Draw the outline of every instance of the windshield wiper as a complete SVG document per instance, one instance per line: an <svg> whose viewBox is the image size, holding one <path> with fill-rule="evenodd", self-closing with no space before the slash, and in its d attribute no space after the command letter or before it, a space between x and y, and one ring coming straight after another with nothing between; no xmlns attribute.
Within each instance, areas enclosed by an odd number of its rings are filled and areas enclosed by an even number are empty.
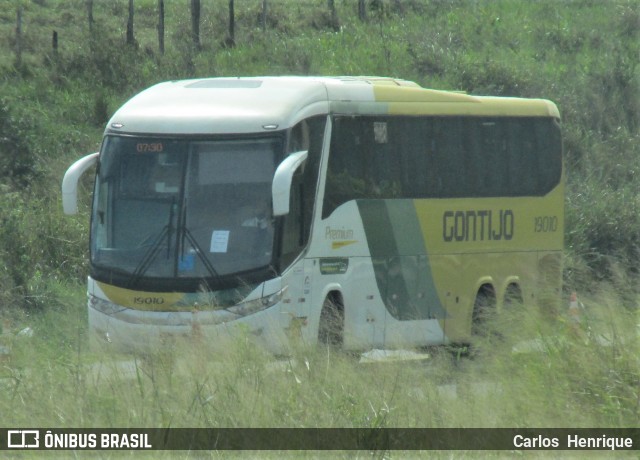
<svg viewBox="0 0 640 460"><path fill-rule="evenodd" d="M153 243L146 252L134 271L128 285L129 288L133 288L139 281L149 268L159 253L165 236L167 237L167 258L171 257L171 243L173 231L173 222L176 204L174 196L170 207L169 222L163 228Z"/></svg>
<svg viewBox="0 0 640 460"><path fill-rule="evenodd" d="M177 230L181 243L180 257L184 257L185 243L185 238L193 248L204 266L212 278L220 279L220 275L206 256L203 250L186 225L187 204L186 206L186 202L183 206L181 217Z"/></svg>

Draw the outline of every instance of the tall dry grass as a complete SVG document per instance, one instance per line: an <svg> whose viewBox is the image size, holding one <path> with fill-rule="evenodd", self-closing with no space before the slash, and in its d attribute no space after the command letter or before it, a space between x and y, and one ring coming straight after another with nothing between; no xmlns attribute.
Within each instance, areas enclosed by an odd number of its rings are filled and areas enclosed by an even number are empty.
<svg viewBox="0 0 640 460"><path fill-rule="evenodd" d="M74 309L53 309L42 315L5 319L4 343L11 351L0 371L0 408L5 426L98 427L589 427L635 427L640 419L640 357L636 316L621 305L614 292L602 290L585 300L580 324L574 324L565 313L556 319L542 318L534 306L524 305L503 313L494 321L494 332L477 344L474 352L467 356L445 347L429 348L427 360L360 364L358 356L344 354L334 350L300 344L290 357L274 357L253 344L249 335L240 335L229 342L210 344L188 338L148 356L124 355L89 350L83 302L76 295ZM28 325L34 332L32 337L16 334Z"/></svg>

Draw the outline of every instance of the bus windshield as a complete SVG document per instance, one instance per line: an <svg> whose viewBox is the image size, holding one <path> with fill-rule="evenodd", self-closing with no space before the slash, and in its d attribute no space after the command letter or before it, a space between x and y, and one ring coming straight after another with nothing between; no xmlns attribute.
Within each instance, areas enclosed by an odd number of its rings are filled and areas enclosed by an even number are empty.
<svg viewBox="0 0 640 460"><path fill-rule="evenodd" d="M101 154L95 189L92 222L91 257L92 271L121 275L133 289L141 280L160 280L171 285L170 280L208 279L215 283L218 279L266 268L271 264L274 245L273 219L271 205L271 184L278 158L282 155L282 142L279 137L224 140L196 140L107 136Z"/></svg>

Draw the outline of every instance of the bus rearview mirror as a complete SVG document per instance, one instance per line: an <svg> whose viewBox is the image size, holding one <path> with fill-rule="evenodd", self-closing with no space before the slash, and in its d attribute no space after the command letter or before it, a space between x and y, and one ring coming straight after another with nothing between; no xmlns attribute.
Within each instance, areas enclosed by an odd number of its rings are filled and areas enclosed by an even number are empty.
<svg viewBox="0 0 640 460"><path fill-rule="evenodd" d="M273 212L274 216L281 216L289 213L290 196L292 179L295 172L306 159L308 155L308 151L300 151L291 154L282 161L276 170L272 185L272 190Z"/></svg>
<svg viewBox="0 0 640 460"><path fill-rule="evenodd" d="M65 214L70 215L76 214L78 210L77 205L77 185L80 178L84 173L88 169L96 163L98 158L99 153L97 152L88 155L78 160L69 167L64 176L62 184L62 195L63 209Z"/></svg>

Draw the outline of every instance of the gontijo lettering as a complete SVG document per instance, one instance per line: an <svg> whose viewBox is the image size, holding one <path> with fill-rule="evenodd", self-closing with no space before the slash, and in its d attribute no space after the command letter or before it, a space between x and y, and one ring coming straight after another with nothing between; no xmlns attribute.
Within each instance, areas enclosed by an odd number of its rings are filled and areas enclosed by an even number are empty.
<svg viewBox="0 0 640 460"><path fill-rule="evenodd" d="M498 240L512 240L514 233L514 212L509 209L496 211L489 210L445 211L443 214L443 240L446 242L458 242Z"/></svg>

